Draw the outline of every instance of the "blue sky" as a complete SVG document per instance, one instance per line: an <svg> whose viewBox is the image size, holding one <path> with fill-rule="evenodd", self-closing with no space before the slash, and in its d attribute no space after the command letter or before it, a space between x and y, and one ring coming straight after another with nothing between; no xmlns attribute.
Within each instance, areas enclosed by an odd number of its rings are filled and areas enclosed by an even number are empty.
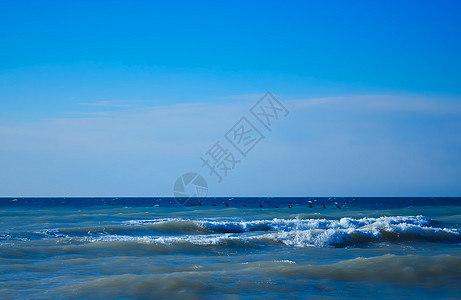
<svg viewBox="0 0 461 300"><path fill-rule="evenodd" d="M459 196L461 191L461 54L461 3L457 1L388 1L381 3L366 1L231 1L171 1L159 3L148 1L0 1L0 166L0 196L171 196L173 182L180 174L190 171L202 173L208 182L211 196ZM272 132L219 185L201 166L200 157L231 128L266 91L272 92L290 111L289 116L277 123Z"/></svg>

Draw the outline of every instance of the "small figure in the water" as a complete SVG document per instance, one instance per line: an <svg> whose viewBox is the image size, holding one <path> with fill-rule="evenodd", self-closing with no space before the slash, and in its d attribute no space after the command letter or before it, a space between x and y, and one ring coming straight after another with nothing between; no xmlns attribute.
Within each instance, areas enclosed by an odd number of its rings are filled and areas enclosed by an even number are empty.
<svg viewBox="0 0 461 300"><path fill-rule="evenodd" d="M230 205L227 203L225 203L225 206L228 207Z"/></svg>
<svg viewBox="0 0 461 300"><path fill-rule="evenodd" d="M259 207L262 208L264 206L261 204L259 204Z"/></svg>
<svg viewBox="0 0 461 300"><path fill-rule="evenodd" d="M195 206L192 202L190 206Z"/></svg>
<svg viewBox="0 0 461 300"><path fill-rule="evenodd" d="M278 206L274 206L274 208L280 208Z"/></svg>
<svg viewBox="0 0 461 300"><path fill-rule="evenodd" d="M309 201L309 208L313 208L312 203L313 202Z"/></svg>
<svg viewBox="0 0 461 300"><path fill-rule="evenodd" d="M202 206L202 204L203 203L199 202L199 206Z"/></svg>
<svg viewBox="0 0 461 300"><path fill-rule="evenodd" d="M326 207L324 203L323 206L324 210Z"/></svg>
<svg viewBox="0 0 461 300"><path fill-rule="evenodd" d="M288 208L291 208L291 205L288 205Z"/></svg>
<svg viewBox="0 0 461 300"><path fill-rule="evenodd" d="M217 205L213 203L212 206L216 206Z"/></svg>
<svg viewBox="0 0 461 300"><path fill-rule="evenodd" d="M334 203L338 209L342 209L341 208L338 204L337 202Z"/></svg>
<svg viewBox="0 0 461 300"><path fill-rule="evenodd" d="M248 207L244 204L241 206L246 207Z"/></svg>

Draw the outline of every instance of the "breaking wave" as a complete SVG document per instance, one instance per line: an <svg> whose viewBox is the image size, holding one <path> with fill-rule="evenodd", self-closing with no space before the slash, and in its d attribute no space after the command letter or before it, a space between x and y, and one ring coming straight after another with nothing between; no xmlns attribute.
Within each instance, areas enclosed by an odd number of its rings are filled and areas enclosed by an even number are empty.
<svg viewBox="0 0 461 300"><path fill-rule="evenodd" d="M279 244L298 247L357 247L374 243L401 243L419 241L438 243L461 243L461 235L458 229L437 227L437 223L424 216L388 216L373 218L353 218L345 217L337 220L327 219L304 219L300 218L282 219L277 218L257 220L221 219L185 219L177 218L146 220L134 220L117 223L107 226L99 226L77 227L41 230L15 237L10 234L0 234L0 240L1 244L30 240L53 240L79 242L123 242L147 244L178 245L202 245L243 246L267 244L275 245Z"/></svg>
<svg viewBox="0 0 461 300"><path fill-rule="evenodd" d="M109 234L91 237L91 241L134 241L144 243L165 244L186 243L202 245L216 245L224 243L280 243L291 246L304 247L335 247L358 246L365 243L376 242L385 242L392 243L422 240L420 241L455 243L461 242L461 235L456 229L432 227L430 218L422 216L399 216L395 217L363 218L358 219L348 218L342 218L338 220L320 219L284 219L256 220L247 221L241 220L226 220L206 219L198 220L182 219L136 220L124 222L125 230L131 230L128 228L147 228L154 231L185 233L178 235L144 235L140 236Z"/></svg>

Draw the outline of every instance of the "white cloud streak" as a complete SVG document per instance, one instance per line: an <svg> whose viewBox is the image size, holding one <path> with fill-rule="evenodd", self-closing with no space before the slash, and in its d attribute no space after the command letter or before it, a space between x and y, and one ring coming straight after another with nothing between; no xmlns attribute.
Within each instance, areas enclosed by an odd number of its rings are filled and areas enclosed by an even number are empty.
<svg viewBox="0 0 461 300"><path fill-rule="evenodd" d="M129 107L130 105L120 103L116 101L105 100L105 101L88 102L84 103L80 103L80 105L89 106L108 107Z"/></svg>
<svg viewBox="0 0 461 300"><path fill-rule="evenodd" d="M225 184L213 186L218 195L293 195L373 195L428 195L440 193L451 194L461 191L453 178L460 178L461 162L459 156L461 122L456 117L461 113L459 101L399 96L372 95L370 96L326 98L282 101L290 111L290 115L279 122L272 133L265 132L266 137L250 156L246 158ZM224 141L223 135L244 115L249 116L248 110L253 103L225 101L221 103L180 104L107 112L92 112L96 117L48 119L32 125L14 126L0 126L0 163L7 172L0 173L0 195L85 196L107 195L126 196L170 195L172 180L182 172L193 170L206 174L206 169L201 168L199 158L218 140ZM421 119L429 125L424 128L413 125L415 119ZM407 115L403 121L394 119L397 112L403 112ZM375 121L375 113L384 118ZM55 174L70 174L61 177ZM211 185L213 178L207 177Z"/></svg>

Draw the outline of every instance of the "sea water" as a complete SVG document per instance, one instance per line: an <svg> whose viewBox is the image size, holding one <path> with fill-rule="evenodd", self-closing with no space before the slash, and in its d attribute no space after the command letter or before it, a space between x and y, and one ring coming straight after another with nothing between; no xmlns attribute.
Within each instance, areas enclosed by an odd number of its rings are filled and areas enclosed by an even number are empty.
<svg viewBox="0 0 461 300"><path fill-rule="evenodd" d="M184 202L169 198L0 198L0 299L19 299L116 298L121 299L145 298L178 299L242 299L357 298L442 298L455 299L461 297L461 198L209 198Z"/></svg>

